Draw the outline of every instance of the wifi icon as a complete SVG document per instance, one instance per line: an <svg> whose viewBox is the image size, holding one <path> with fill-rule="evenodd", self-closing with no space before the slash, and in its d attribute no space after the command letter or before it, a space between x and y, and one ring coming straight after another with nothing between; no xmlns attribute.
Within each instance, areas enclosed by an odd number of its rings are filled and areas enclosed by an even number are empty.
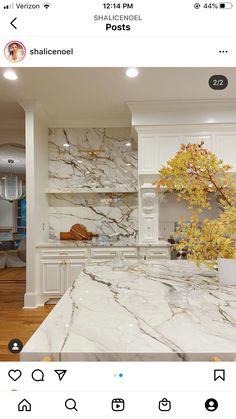
<svg viewBox="0 0 236 419"><path fill-rule="evenodd" d="M50 7L50 3L44 3L43 5L45 9L48 9Z"/></svg>

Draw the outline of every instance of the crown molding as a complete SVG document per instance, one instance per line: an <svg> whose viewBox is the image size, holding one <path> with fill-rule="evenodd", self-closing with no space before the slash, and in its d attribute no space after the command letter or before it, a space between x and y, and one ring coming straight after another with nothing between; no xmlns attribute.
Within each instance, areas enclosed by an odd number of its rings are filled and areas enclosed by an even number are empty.
<svg viewBox="0 0 236 419"><path fill-rule="evenodd" d="M227 104L236 105L236 98L228 99L206 99L202 98L204 99L184 99L176 100L178 99L173 100L173 99L150 101L130 101L126 102L126 103L130 110L133 106L137 107L141 107L146 106L150 107L161 106L165 105L170 106L192 105L211 104L220 104L218 105Z"/></svg>
<svg viewBox="0 0 236 419"><path fill-rule="evenodd" d="M236 123L236 99L226 100L204 100L173 100L146 102L128 102L127 104L132 114L132 126L149 126L178 125L207 124L232 124Z"/></svg>
<svg viewBox="0 0 236 419"><path fill-rule="evenodd" d="M59 119L49 119L48 123L50 128L127 128L131 127L131 122L129 118L119 119L107 119L85 118L81 119L79 118L75 120Z"/></svg>

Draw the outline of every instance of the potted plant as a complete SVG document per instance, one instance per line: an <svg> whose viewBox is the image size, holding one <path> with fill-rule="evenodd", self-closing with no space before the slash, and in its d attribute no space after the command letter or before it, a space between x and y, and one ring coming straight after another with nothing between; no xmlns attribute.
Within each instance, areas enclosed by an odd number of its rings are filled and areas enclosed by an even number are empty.
<svg viewBox="0 0 236 419"><path fill-rule="evenodd" d="M236 285L236 241L235 237L236 231L236 185L234 176L231 172L232 166L223 163L214 153L204 147L204 142L197 144L182 144L179 151L159 172L159 179L155 183L158 189L164 191L177 192L177 201L185 200L192 210L192 214L190 219L191 223L186 223L183 219L179 221L179 225L176 234L180 239L176 246L177 251L188 247L188 259L199 265L203 263L213 270L218 261L219 279L222 284L231 285ZM219 210L219 214L218 218L200 220L200 215L203 210L212 208L213 196L218 204Z"/></svg>

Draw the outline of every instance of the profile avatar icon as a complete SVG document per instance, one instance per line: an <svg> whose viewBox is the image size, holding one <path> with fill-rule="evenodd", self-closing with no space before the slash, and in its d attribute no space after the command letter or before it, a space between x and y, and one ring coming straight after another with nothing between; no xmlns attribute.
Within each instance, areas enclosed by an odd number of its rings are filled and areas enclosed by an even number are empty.
<svg viewBox="0 0 236 419"><path fill-rule="evenodd" d="M17 63L23 60L26 54L26 49L24 45L21 42L17 41L10 41L5 47L5 56L8 60L9 61L13 63Z"/></svg>
<svg viewBox="0 0 236 419"><path fill-rule="evenodd" d="M22 350L23 346L22 342L18 339L14 339L10 341L8 345L8 348L11 353L20 353Z"/></svg>
<svg viewBox="0 0 236 419"><path fill-rule="evenodd" d="M19 346L18 346L17 342L14 342L12 347L12 351L18 351L19 350Z"/></svg>
<svg viewBox="0 0 236 419"><path fill-rule="evenodd" d="M205 406L206 410L210 411L214 411L217 410L218 406L218 403L216 399L211 398L207 400L206 399Z"/></svg>

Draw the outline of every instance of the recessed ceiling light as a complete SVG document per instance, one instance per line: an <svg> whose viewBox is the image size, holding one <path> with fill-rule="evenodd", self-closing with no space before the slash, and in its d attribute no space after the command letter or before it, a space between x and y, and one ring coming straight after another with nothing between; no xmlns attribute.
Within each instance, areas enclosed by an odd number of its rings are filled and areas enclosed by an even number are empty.
<svg viewBox="0 0 236 419"><path fill-rule="evenodd" d="M136 68L128 68L126 71L126 76L130 78L134 78L138 76L139 74L139 70Z"/></svg>
<svg viewBox="0 0 236 419"><path fill-rule="evenodd" d="M8 70L3 73L4 78L5 78L12 81L17 80L18 78L17 74L12 70Z"/></svg>

